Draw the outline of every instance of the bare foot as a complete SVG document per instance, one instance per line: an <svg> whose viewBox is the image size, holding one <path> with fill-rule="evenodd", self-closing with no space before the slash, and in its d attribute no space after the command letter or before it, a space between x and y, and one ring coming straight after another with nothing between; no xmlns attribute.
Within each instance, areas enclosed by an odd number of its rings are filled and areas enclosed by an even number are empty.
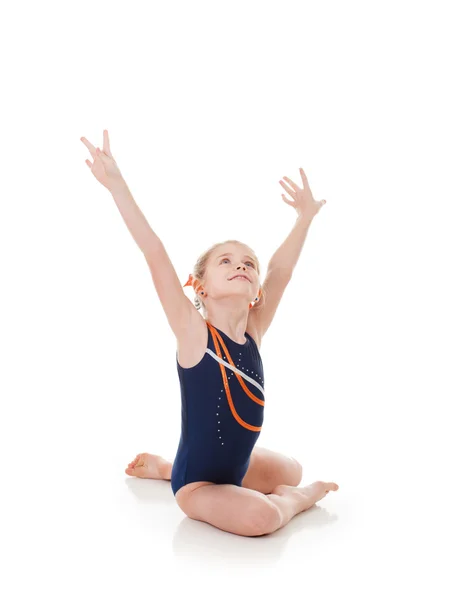
<svg viewBox="0 0 471 600"><path fill-rule="evenodd" d="M303 487L298 487L286 485L277 485L272 492L277 495L282 496L286 494L292 495L295 494L305 499L305 508L302 510L306 510L311 507L317 502L326 496L331 491L336 491L340 488L336 483L329 482L318 481Z"/></svg>
<svg viewBox="0 0 471 600"><path fill-rule="evenodd" d="M159 456L146 453L142 453L137 455L133 461L129 463L128 468L125 469L126 474L142 478L146 478L162 480L163 479L170 480L171 478L172 463Z"/></svg>

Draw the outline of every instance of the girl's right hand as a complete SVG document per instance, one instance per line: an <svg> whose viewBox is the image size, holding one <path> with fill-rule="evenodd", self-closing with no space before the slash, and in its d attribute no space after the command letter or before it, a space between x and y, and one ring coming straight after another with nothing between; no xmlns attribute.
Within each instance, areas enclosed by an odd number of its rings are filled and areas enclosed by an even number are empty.
<svg viewBox="0 0 471 600"><path fill-rule="evenodd" d="M84 161L91 170L96 179L110 191L117 185L121 184L124 180L115 160L111 154L108 131L104 129L103 138L103 151L95 147L84 137L80 138L82 142L86 145L90 152L93 159L93 164L88 160Z"/></svg>

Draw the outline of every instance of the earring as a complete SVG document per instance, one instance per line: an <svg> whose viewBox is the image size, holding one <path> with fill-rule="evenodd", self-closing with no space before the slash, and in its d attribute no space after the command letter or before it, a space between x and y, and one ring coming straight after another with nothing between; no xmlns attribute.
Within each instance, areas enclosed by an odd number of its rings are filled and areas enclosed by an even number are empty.
<svg viewBox="0 0 471 600"><path fill-rule="evenodd" d="M202 303L199 297L197 295L194 300L195 307L196 307L198 311L202 306ZM204 292L202 291L201 290L201 295L204 296Z"/></svg>

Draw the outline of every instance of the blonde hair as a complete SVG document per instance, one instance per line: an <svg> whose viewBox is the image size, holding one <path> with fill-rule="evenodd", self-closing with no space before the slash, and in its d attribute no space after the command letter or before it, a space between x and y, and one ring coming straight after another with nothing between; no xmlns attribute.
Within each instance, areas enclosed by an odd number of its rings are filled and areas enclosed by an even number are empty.
<svg viewBox="0 0 471 600"><path fill-rule="evenodd" d="M192 274L194 279L198 280L199 284L200 285L194 286L196 295L194 301L195 307L199 310L200 306L204 310L202 311L205 318L207 317L207 310L203 300L202 301L202 296L198 295L198 291L202 281L204 280L208 263L214 251L221 246L225 244L232 243L242 245L246 245L237 240L227 240L224 242L216 243L200 255L195 264ZM261 303L264 299L264 294L261 286L257 296L259 299L252 308L252 311L260 307ZM255 266L258 274L260 277L260 264L255 254L252 249L249 247L255 260Z"/></svg>

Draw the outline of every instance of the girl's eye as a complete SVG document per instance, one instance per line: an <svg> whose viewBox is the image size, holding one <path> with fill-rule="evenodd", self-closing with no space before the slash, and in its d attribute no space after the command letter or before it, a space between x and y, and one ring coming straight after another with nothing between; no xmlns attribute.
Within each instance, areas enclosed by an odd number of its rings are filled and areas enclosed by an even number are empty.
<svg viewBox="0 0 471 600"><path fill-rule="evenodd" d="M255 267L255 266L253 262L251 261L245 261L252 265L252 267L256 268ZM223 258L221 262L221 265L223 261L226 260L230 260L227 258Z"/></svg>

